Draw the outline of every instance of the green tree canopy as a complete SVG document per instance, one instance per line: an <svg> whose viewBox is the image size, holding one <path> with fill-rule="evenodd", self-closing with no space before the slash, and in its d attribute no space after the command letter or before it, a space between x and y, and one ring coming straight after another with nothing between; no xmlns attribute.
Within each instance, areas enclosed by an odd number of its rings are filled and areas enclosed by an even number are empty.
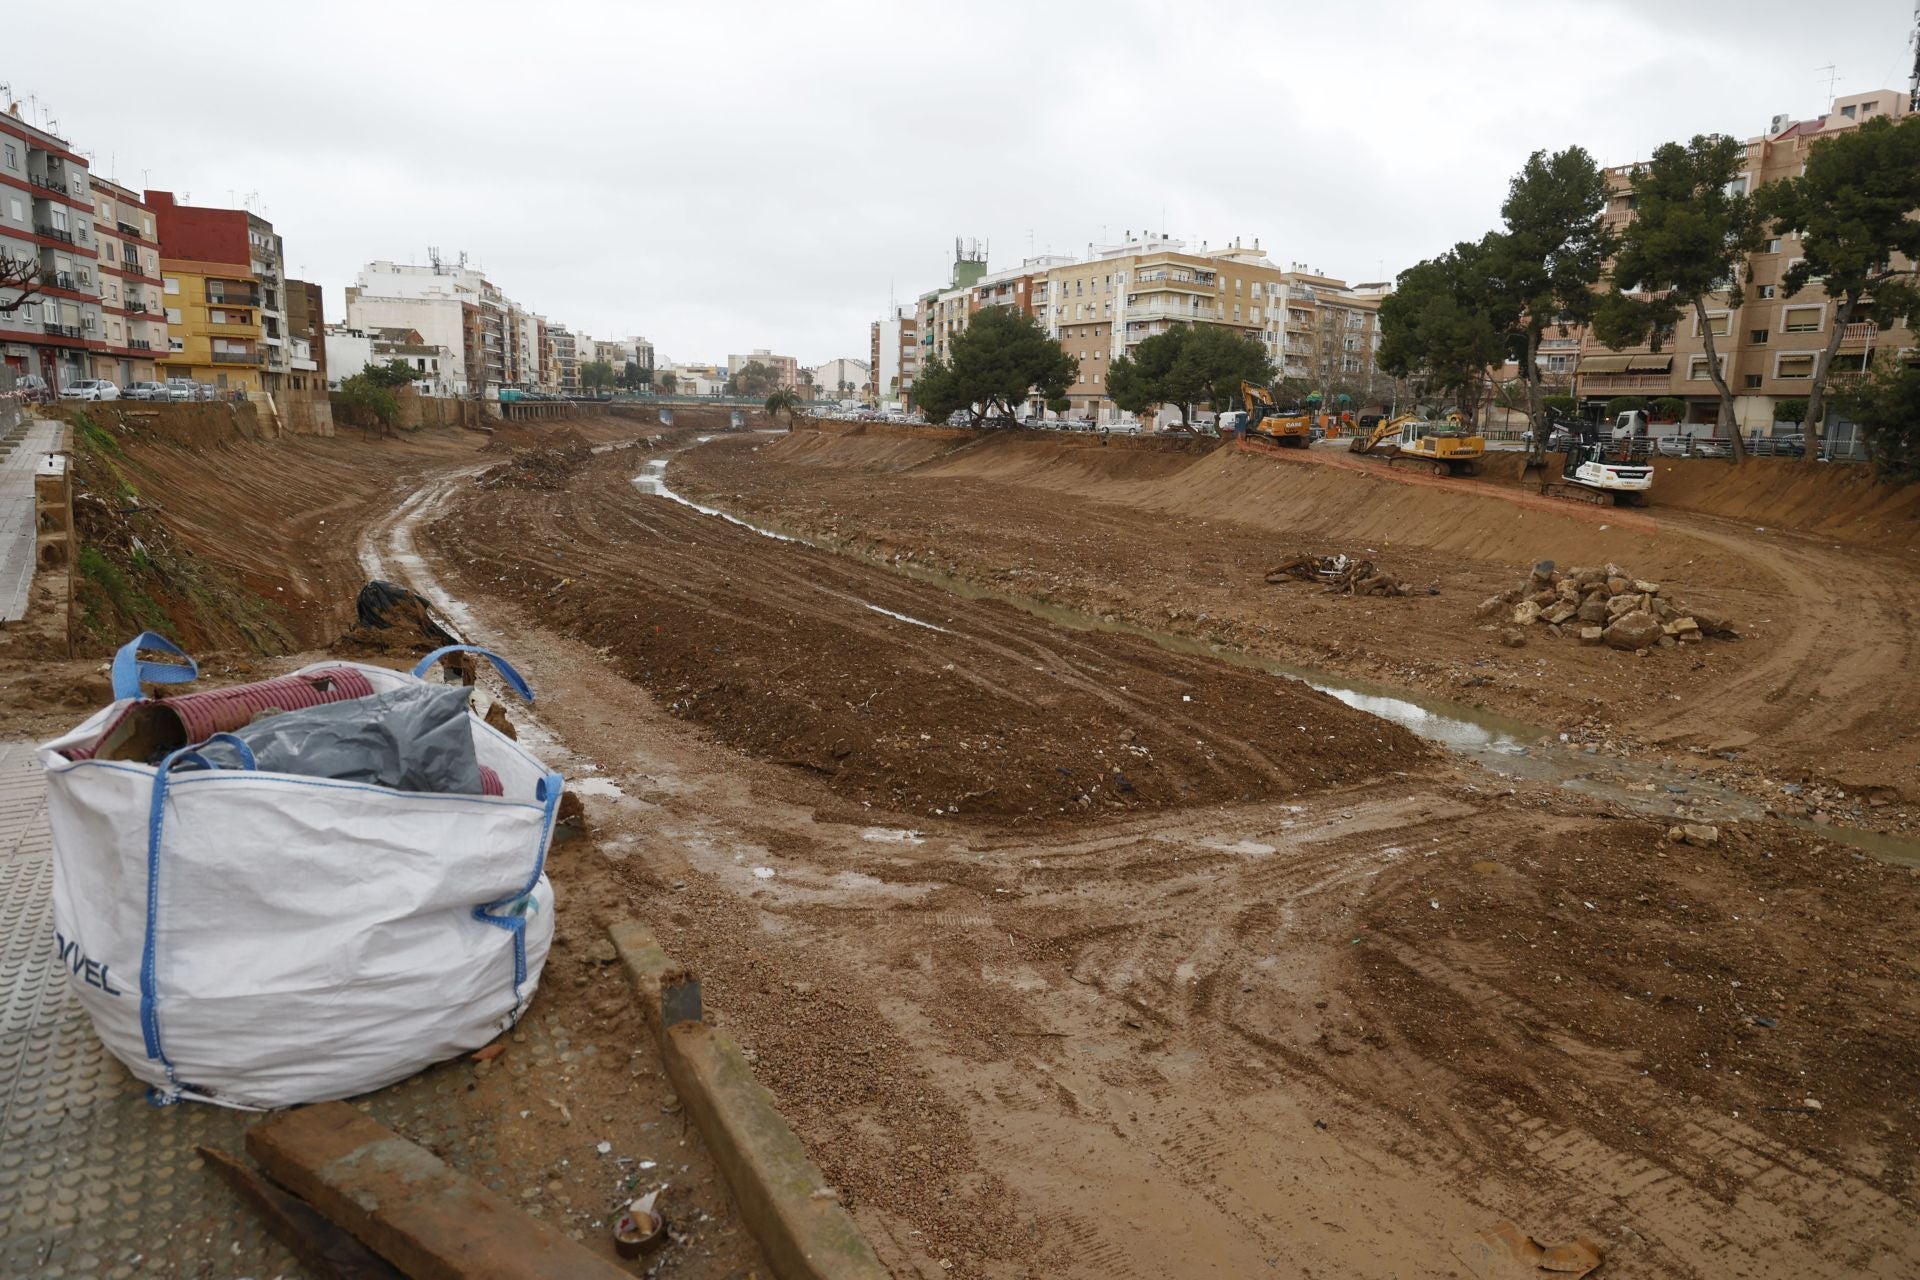
<svg viewBox="0 0 1920 1280"><path fill-rule="evenodd" d="M1005 307L991 307L974 314L969 327L952 340L950 360L933 359L917 374L913 387L914 400L931 421L938 421L962 409L968 410L976 427L997 406L1006 417L1015 418L1030 393L1049 401L1060 400L1078 375L1078 362L1060 347L1033 318Z"/></svg>
<svg viewBox="0 0 1920 1280"><path fill-rule="evenodd" d="M1902 482L1920 480L1920 364L1888 359L1881 362L1873 372L1838 388L1835 398L1847 416L1863 429L1877 475L1884 479ZM1808 454L1815 452L1812 440L1808 439Z"/></svg>
<svg viewBox="0 0 1920 1280"><path fill-rule="evenodd" d="M1131 355L1114 359L1107 373L1107 393L1121 410L1138 414L1160 405L1176 405L1186 423L1193 403L1204 401L1217 410L1237 404L1242 380L1266 386L1276 374L1263 343L1218 325L1179 323L1142 341Z"/></svg>
<svg viewBox="0 0 1920 1280"><path fill-rule="evenodd" d="M678 383L678 379L675 373L670 370L659 376L660 389L667 394L675 393Z"/></svg>
<svg viewBox="0 0 1920 1280"><path fill-rule="evenodd" d="M1635 216L1625 229L1612 270L1612 287L1598 303L1595 331L1614 350L1651 341L1656 345L1686 310L1694 314L1703 337L1707 368L1720 398L1718 430L1729 437L1736 459L1744 453L1734 418L1733 395L1718 355L1707 303L1722 298L1729 310L1737 310L1745 299L1738 273L1747 256L1765 246L1767 220L1753 197L1734 187L1746 164L1745 144L1726 135L1696 135L1689 143L1664 143L1632 177Z"/></svg>
<svg viewBox="0 0 1920 1280"><path fill-rule="evenodd" d="M1592 316L1597 286L1614 246L1614 236L1602 219L1608 193L1604 174L1585 150L1576 146L1553 154L1536 150L1512 181L1502 211L1507 230L1490 241L1493 279L1501 297L1501 308L1514 325L1513 353L1519 360L1536 452L1544 452L1545 414L1537 359L1542 335L1551 324L1563 334Z"/></svg>
<svg viewBox="0 0 1920 1280"><path fill-rule="evenodd" d="M797 388L787 387L775 390L766 399L764 408L770 419L777 420L782 413L786 414L790 431L797 423L797 418L803 410L805 402Z"/></svg>
<svg viewBox="0 0 1920 1280"><path fill-rule="evenodd" d="M1394 292L1382 299L1380 309L1381 337L1375 358L1380 368L1392 377L1413 379L1423 395L1453 396L1467 421L1475 421L1489 366L1503 358L1512 318L1507 302L1493 291L1492 259L1501 251L1498 235L1490 235L1479 242L1462 242L1446 253L1400 272Z"/></svg>
<svg viewBox="0 0 1920 1280"><path fill-rule="evenodd" d="M581 364L578 369L579 382L584 390L591 392L613 388L616 380L614 371L610 362L597 360Z"/></svg>
<svg viewBox="0 0 1920 1280"><path fill-rule="evenodd" d="M733 374L728 380L727 388L730 393L753 398L765 397L779 388L781 384L778 371L758 360L750 360Z"/></svg>
<svg viewBox="0 0 1920 1280"><path fill-rule="evenodd" d="M1823 397L1842 332L1868 298L1885 323L1915 306L1916 261L1920 261L1920 220L1912 215L1920 206L1920 115L1909 115L1897 123L1883 116L1813 144L1802 175L1767 187L1761 197L1782 231L1800 235L1801 260L1784 275L1783 290L1791 295L1818 279L1836 304L1826 346L1816 359L1803 426L1808 439L1807 461L1818 457L1813 444L1824 425Z"/></svg>
<svg viewBox="0 0 1920 1280"><path fill-rule="evenodd" d="M368 385L385 389L397 388L427 377L426 373L417 369L402 358L394 357L384 364L368 366L355 376L363 379Z"/></svg>

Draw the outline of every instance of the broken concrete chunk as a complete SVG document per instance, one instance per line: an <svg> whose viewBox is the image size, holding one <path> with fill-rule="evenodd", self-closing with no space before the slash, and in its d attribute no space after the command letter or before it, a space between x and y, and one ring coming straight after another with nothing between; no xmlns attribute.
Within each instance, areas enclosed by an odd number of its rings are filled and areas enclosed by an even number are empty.
<svg viewBox="0 0 1920 1280"><path fill-rule="evenodd" d="M1645 595L1658 595L1661 589L1659 584L1649 581L1636 579L1632 583L1632 590Z"/></svg>
<svg viewBox="0 0 1920 1280"><path fill-rule="evenodd" d="M1579 634L1580 641L1583 645L1596 646L1603 643L1605 632L1603 627L1596 625L1588 625L1581 628Z"/></svg>
<svg viewBox="0 0 1920 1280"><path fill-rule="evenodd" d="M1517 626L1526 626L1531 624L1540 616L1541 608L1535 601L1526 600L1515 606L1510 620Z"/></svg>
<svg viewBox="0 0 1920 1280"><path fill-rule="evenodd" d="M1667 842L1677 844L1683 843L1696 847L1706 847L1717 843L1720 836L1719 828L1715 826L1696 824L1684 824L1669 828L1666 834Z"/></svg>
<svg viewBox="0 0 1920 1280"><path fill-rule="evenodd" d="M1605 582L1610 595L1620 595L1628 591L1631 587L1631 581L1626 578L1611 574Z"/></svg>
<svg viewBox="0 0 1920 1280"><path fill-rule="evenodd" d="M1571 601L1562 600L1545 611L1541 616L1546 623L1553 625L1559 625L1576 616L1578 609Z"/></svg>
<svg viewBox="0 0 1920 1280"><path fill-rule="evenodd" d="M1577 617L1584 623L1592 625L1604 624L1610 617L1605 598L1594 597L1588 599L1581 603L1577 611Z"/></svg>
<svg viewBox="0 0 1920 1280"><path fill-rule="evenodd" d="M1476 616L1481 619L1489 619L1498 615L1506 609L1509 603L1504 594L1490 597L1479 604L1476 608Z"/></svg>

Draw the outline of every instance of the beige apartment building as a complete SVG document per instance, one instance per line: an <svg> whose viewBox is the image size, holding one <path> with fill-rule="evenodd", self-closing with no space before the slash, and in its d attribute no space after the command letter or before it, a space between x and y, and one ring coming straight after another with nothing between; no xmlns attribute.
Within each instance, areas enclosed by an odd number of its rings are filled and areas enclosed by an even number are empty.
<svg viewBox="0 0 1920 1280"><path fill-rule="evenodd" d="M1735 398L1736 425L1744 433L1771 432L1777 400L1806 397L1817 360L1836 324L1835 305L1817 281L1789 296L1781 277L1799 259L1795 238L1774 238L1748 259L1743 273L1744 301L1737 310L1722 301L1707 308L1718 357ZM1599 403L1618 396L1675 397L1687 402L1686 423L1715 424L1719 399L1710 375L1698 316L1687 313L1664 339L1657 354L1648 346L1614 352L1589 333L1579 334L1576 393L1584 403ZM1828 114L1809 122L1777 117L1767 134L1748 141L1746 171L1739 180L1748 190L1800 174L1810 148L1820 140L1879 116L1900 117L1910 108L1905 92L1883 90L1836 97ZM1842 333L1833 366L1836 372L1858 371L1875 359L1902 358L1916 346L1906 317L1878 315L1870 302L1858 309ZM1632 218L1631 164L1606 171L1613 194L1604 216L1620 227Z"/></svg>
<svg viewBox="0 0 1920 1280"><path fill-rule="evenodd" d="M162 253L154 214L134 191L94 174L91 185L104 348L92 354L93 376L113 381L124 389L130 382L158 380L158 362L169 354L169 335L159 262Z"/></svg>

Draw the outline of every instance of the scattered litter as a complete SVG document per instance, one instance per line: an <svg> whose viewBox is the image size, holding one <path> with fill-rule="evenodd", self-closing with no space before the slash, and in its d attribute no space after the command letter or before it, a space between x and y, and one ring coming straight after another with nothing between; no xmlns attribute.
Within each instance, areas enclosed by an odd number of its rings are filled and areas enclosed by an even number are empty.
<svg viewBox="0 0 1920 1280"><path fill-rule="evenodd" d="M626 1212L616 1221L613 1232L616 1251L623 1258L635 1258L659 1248L667 1239L667 1220L654 1208L661 1189L656 1190L631 1202Z"/></svg>
<svg viewBox="0 0 1920 1280"><path fill-rule="evenodd" d="M1264 582L1274 585L1291 579L1320 584L1325 588L1322 594L1340 594L1352 596L1406 596L1412 594L1412 588L1400 580L1377 569L1372 561L1352 558L1343 553L1327 556L1313 556L1302 553L1295 555L1266 572Z"/></svg>
<svg viewBox="0 0 1920 1280"><path fill-rule="evenodd" d="M776 873L774 869L766 866L757 866L752 869L752 874L756 879L769 880L775 878Z"/></svg>
<svg viewBox="0 0 1920 1280"><path fill-rule="evenodd" d="M606 1155L611 1154L613 1148L610 1141L602 1141L597 1144L596 1149L600 1155Z"/></svg>

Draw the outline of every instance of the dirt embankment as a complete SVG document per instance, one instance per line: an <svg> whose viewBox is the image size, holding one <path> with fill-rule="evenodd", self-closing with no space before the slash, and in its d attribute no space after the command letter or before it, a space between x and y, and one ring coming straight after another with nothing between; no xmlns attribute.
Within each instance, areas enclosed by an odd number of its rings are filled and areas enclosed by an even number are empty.
<svg viewBox="0 0 1920 1280"><path fill-rule="evenodd" d="M1083 440L1039 442L992 436L965 441L802 433L775 441L718 441L675 460L672 481L684 492L886 561L897 561L1012 595L1498 711L1606 755L1657 749L1730 780L1777 807L1893 830L1913 819L1900 805L1920 801L1920 685L1895 677L1920 661L1920 574L1905 555L1685 513L1514 504L1471 481L1388 480L1363 458L1359 470L1220 449L1197 458L1108 449ZM1642 656L1583 648L1572 631L1504 648L1499 624L1474 616L1478 602L1507 589L1541 558L1567 565L1619 563L1703 609L1738 621L1741 640ZM1307 584L1265 585L1264 572L1292 554L1352 554L1416 588L1407 599L1326 597Z"/></svg>
<svg viewBox="0 0 1920 1280"><path fill-rule="evenodd" d="M641 460L621 450L595 459L559 493L501 488L434 527L437 542L458 552L469 584L538 608L553 625L594 645L675 711L736 746L819 778L847 803L906 813L1013 822L1291 794L1418 765L1428 754L1410 735L1292 683L1196 658L1173 656L1132 637L1063 633L998 602L971 602L804 545L774 540L643 494L632 482Z"/></svg>

